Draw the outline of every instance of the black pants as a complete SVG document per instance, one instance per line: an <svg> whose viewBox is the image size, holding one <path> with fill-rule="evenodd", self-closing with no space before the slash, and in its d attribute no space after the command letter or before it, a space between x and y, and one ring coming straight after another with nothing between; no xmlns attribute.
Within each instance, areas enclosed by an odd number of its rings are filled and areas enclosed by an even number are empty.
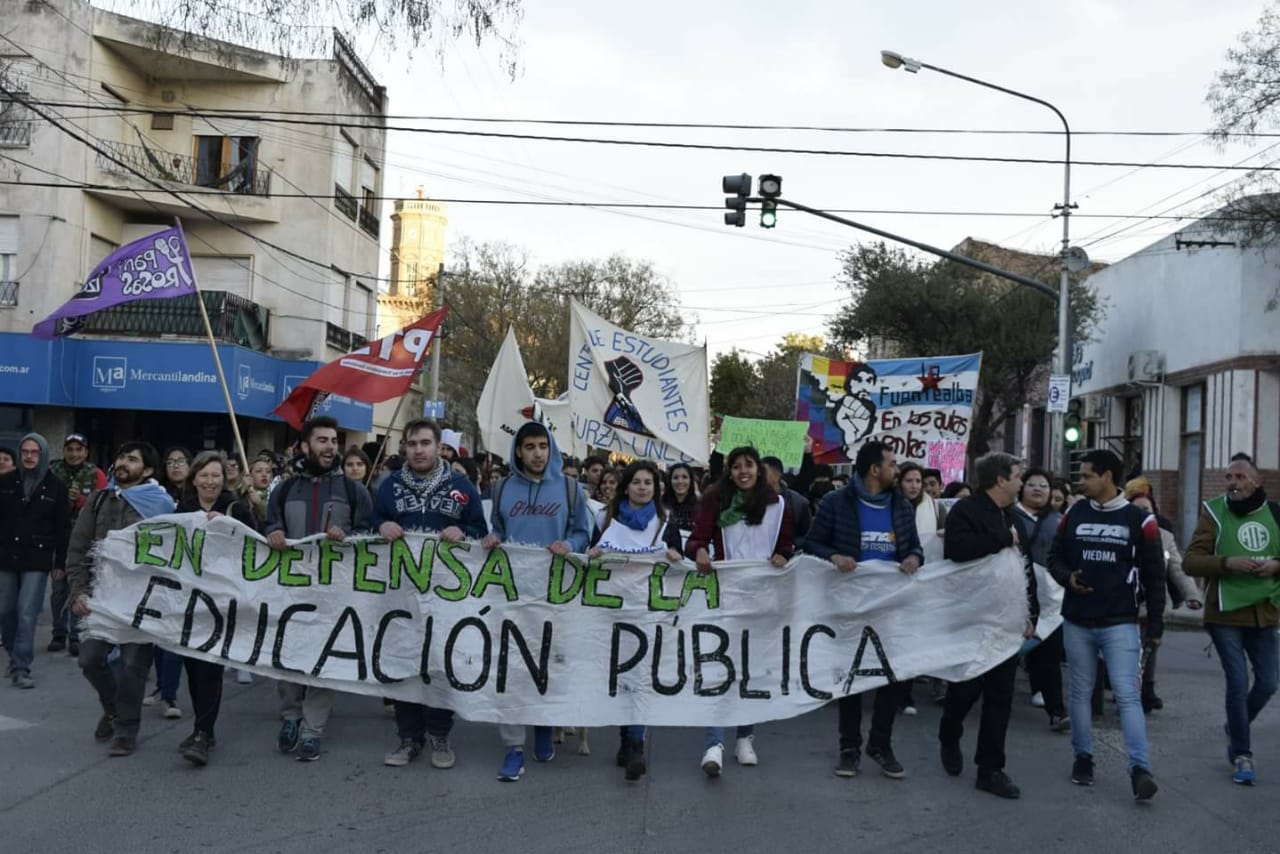
<svg viewBox="0 0 1280 854"><path fill-rule="evenodd" d="M1032 693L1042 693L1045 705L1044 709L1049 716L1066 716L1061 671L1061 663L1064 657L1063 638L1063 631L1061 626L1026 656L1026 661Z"/></svg>
<svg viewBox="0 0 1280 854"><path fill-rule="evenodd" d="M192 658L184 658L185 666L194 719L193 732L201 732L213 739L214 729L220 708L224 670L224 666Z"/></svg>
<svg viewBox="0 0 1280 854"><path fill-rule="evenodd" d="M980 676L965 682L951 684L948 689L939 731L940 741L945 745L958 745L963 734L964 719L976 701L981 697L982 705L975 761L980 777L1003 770L1005 763L1005 743L1018 667L1018 657L1015 655Z"/></svg>
<svg viewBox="0 0 1280 854"><path fill-rule="evenodd" d="M890 748L894 718L909 683L892 683L874 691L872 722L867 741L869 749ZM861 726L863 694L841 697L838 701L839 729L839 750L859 751L862 744Z"/></svg>

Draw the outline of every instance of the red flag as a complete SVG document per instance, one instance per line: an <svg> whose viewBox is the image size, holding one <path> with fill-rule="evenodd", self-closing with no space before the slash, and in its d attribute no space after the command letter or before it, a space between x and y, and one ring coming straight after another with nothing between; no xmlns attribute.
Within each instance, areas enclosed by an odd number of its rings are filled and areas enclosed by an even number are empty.
<svg viewBox="0 0 1280 854"><path fill-rule="evenodd" d="M323 366L298 385L274 412L298 430L329 394L343 395L362 402L377 403L402 395L406 392L434 342L447 311L441 308L396 332Z"/></svg>

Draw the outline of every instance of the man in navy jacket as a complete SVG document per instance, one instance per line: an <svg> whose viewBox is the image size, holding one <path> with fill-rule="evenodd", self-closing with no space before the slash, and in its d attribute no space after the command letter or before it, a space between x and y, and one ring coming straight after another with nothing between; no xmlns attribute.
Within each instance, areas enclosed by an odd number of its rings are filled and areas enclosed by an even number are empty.
<svg viewBox="0 0 1280 854"><path fill-rule="evenodd" d="M374 504L373 523L380 535L389 540L399 539L408 531L434 533L444 542L459 542L465 539L479 540L488 533L480 493L466 476L453 471L450 464L439 455L441 430L434 421L420 419L408 423L404 430L404 466L384 480L378 489ZM453 723L453 711L397 700L394 704L400 746L385 757L384 764L398 768L407 765L422 753L428 736L431 743L431 763L436 768L451 768L455 763L455 756L448 739Z"/></svg>
<svg viewBox="0 0 1280 854"><path fill-rule="evenodd" d="M804 545L805 551L832 562L841 573L853 573L861 561L884 560L898 563L903 574L912 575L921 567L923 554L915 523L915 511L908 500L893 488L897 478L897 463L894 455L883 442L873 440L862 443L855 461L856 473L849 485L824 497ZM876 690L867 754L889 778L905 778L905 771L892 752L891 741L893 720L905 691L903 683L892 683ZM861 750L862 695L855 694L839 698L839 759L834 774L843 777L856 777Z"/></svg>

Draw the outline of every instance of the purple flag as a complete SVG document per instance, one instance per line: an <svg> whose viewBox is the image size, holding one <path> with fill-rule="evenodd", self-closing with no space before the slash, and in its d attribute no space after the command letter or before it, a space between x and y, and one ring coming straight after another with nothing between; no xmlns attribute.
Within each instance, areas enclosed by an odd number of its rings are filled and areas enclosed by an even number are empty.
<svg viewBox="0 0 1280 854"><path fill-rule="evenodd" d="M148 235L119 248L95 267L82 287L70 300L33 328L32 334L34 338L48 339L73 333L83 325L84 318L92 313L131 301L143 299L167 299L196 293L195 278L189 253L180 225Z"/></svg>

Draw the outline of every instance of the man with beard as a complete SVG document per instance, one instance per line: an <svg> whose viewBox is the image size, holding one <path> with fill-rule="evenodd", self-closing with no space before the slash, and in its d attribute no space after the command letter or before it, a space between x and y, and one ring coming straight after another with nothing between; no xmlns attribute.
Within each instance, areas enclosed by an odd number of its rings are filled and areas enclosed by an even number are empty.
<svg viewBox="0 0 1280 854"><path fill-rule="evenodd" d="M1280 676L1280 656L1277 632L1280 617L1275 598L1280 587L1280 504L1267 498L1258 469L1248 455L1236 454L1226 472L1227 492L1204 503L1191 543L1185 555L1184 568L1189 576L1206 578L1208 582L1204 597L1204 623L1219 656L1226 682L1227 752L1235 784L1253 786L1255 781L1250 725L1276 691ZM1253 666L1253 685L1249 679L1249 664Z"/></svg>
<svg viewBox="0 0 1280 854"><path fill-rule="evenodd" d="M72 433L64 439L63 458L50 464L50 471L66 485L70 504L72 525L92 492L106 487L108 482L106 474L88 459L88 438L80 433ZM75 620L70 617L68 606L70 589L64 568L57 568L50 573L51 589L50 599L53 624L52 638L47 648L48 652L59 652L66 649L72 657L79 654L79 631Z"/></svg>
<svg viewBox="0 0 1280 854"><path fill-rule="evenodd" d="M113 468L114 486L92 493L77 519L71 534L67 556L67 565L72 615L84 618L91 613L90 598L92 587L91 551L94 544L112 531L123 529L141 520L174 512L176 505L168 493L153 477L159 463L159 455L154 447L145 442L128 442L121 446ZM149 643L119 643L121 669L118 680L107 659L115 643L88 637L80 644L79 667L97 692L103 711L93 734L98 741L112 740L109 756L127 756L135 751L147 676L153 660L153 646Z"/></svg>
<svg viewBox="0 0 1280 854"><path fill-rule="evenodd" d="M340 464L337 422L332 417L322 416L306 421L301 430L300 449L303 461L301 471L269 495L267 521L263 530L271 547L278 550L286 548L288 539L299 539L323 533L331 540L342 541L347 535L370 528L372 501L365 487L347 477ZM297 750L298 761L314 761L320 758L320 741L332 707L333 690L283 681L277 681L282 724L276 745L283 754Z"/></svg>
<svg viewBox="0 0 1280 854"><path fill-rule="evenodd" d="M442 542L460 542L465 539L479 540L489 532L479 492L466 475L454 472L441 453L441 431L436 422L424 419L412 421L404 427L405 465L380 485L374 505L373 522L381 536L389 540L401 539L406 531L436 534ZM431 745L431 764L437 768L453 768L455 757L448 739L453 723L453 711L397 699L394 703L400 746L385 757L384 764L394 767L406 766L421 754L429 737Z"/></svg>

